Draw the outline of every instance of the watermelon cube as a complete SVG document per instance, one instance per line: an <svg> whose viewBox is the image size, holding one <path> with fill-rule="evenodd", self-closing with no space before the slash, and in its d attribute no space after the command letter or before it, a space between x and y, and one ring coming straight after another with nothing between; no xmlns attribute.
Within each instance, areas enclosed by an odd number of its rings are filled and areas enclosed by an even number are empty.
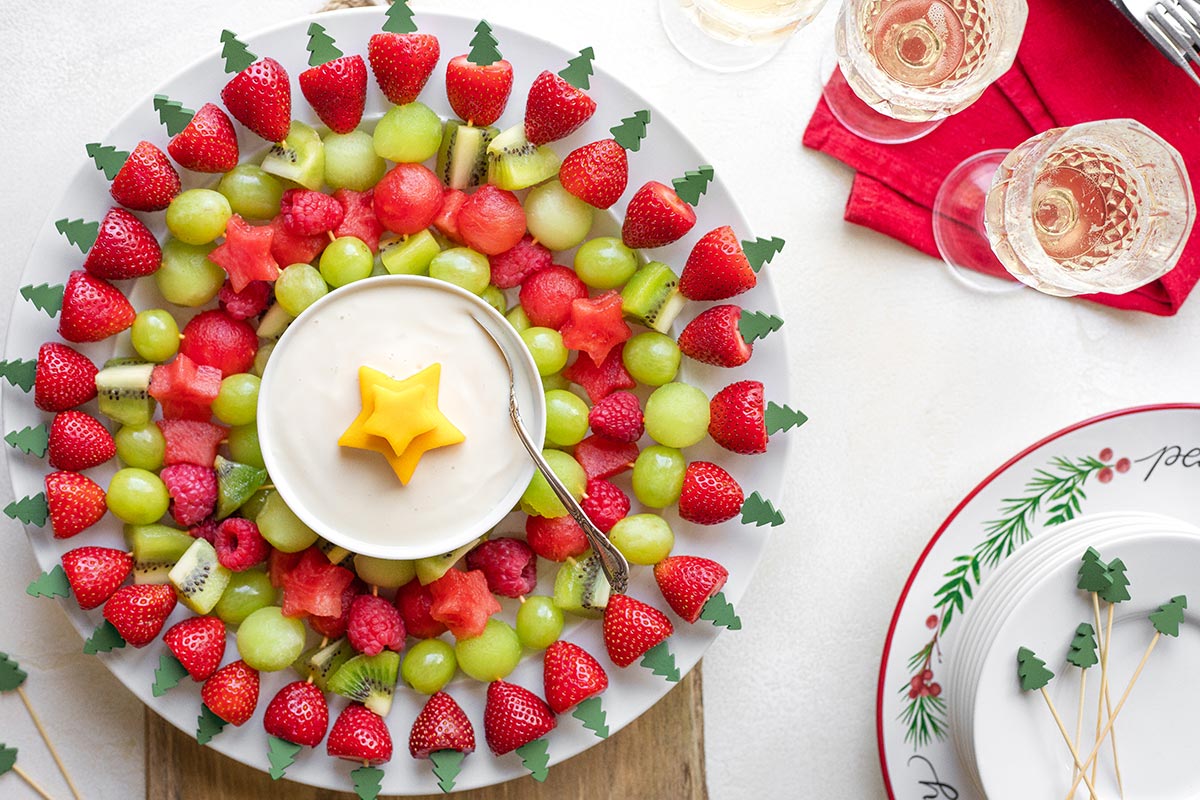
<svg viewBox="0 0 1200 800"><path fill-rule="evenodd" d="M179 353L169 364L157 366L152 370L149 393L162 404L165 417L172 418L208 420L211 415L208 410L219 391L222 378L220 369L205 365L198 365L183 353Z"/></svg>
<svg viewBox="0 0 1200 800"><path fill-rule="evenodd" d="M589 480L606 479L632 468L640 450L636 443L623 442L600 434L593 434L576 445L573 455L583 468Z"/></svg>
<svg viewBox="0 0 1200 800"><path fill-rule="evenodd" d="M205 421L198 421L182 419L164 419L157 422L165 440L165 450L164 465L169 466L176 464L191 464L210 468L214 466L219 445L228 435L228 428Z"/></svg>
<svg viewBox="0 0 1200 800"><path fill-rule="evenodd" d="M306 550L297 565L283 577L283 615L291 617L310 615L324 617L340 617L343 610L343 595L355 578L354 573L343 567L331 563L326 555L314 546Z"/></svg>

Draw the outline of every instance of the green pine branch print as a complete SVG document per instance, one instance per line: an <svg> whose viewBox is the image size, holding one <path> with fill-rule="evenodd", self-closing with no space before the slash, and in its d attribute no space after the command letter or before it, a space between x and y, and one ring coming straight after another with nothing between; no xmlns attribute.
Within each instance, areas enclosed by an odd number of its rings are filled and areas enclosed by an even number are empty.
<svg viewBox="0 0 1200 800"><path fill-rule="evenodd" d="M946 736L948 729L947 707L945 701L939 696L923 695L910 702L901 715L901 720L910 727L904 739L913 743L914 747L924 747L935 739L941 740Z"/></svg>

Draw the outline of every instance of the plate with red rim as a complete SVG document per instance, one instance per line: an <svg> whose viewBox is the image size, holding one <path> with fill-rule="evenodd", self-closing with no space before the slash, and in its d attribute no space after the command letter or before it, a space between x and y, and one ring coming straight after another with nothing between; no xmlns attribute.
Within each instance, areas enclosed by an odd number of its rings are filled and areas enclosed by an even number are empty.
<svg viewBox="0 0 1200 800"><path fill-rule="evenodd" d="M640 109L649 109L653 119L640 151L631 155L629 189L613 209L622 210L635 189L649 180L667 181L709 162L654 106L604 70L604 53L598 53L589 93L599 109L584 127L552 146L562 155L583 144L609 136L609 128ZM292 77L293 117L314 125L318 122L299 91L295 77L307 67L306 29L317 18L345 53L365 54L368 38L381 29L383 9L365 7L300 18L242 39L256 55L276 58ZM79 253L55 230L53 219L99 219L113 205L105 178L85 156L83 141L65 148L78 155L79 167L38 235L21 284L59 283L82 262ZM220 58L219 25L212 24L214 50L165 81L96 140L128 150L143 138L165 149L168 137L152 106L152 94L165 94L191 108L215 101L228 78ZM665 515L677 535L673 553L711 557L730 570L724 596L736 606L751 578L772 527L740 524L737 518L717 527L686 524L672 508ZM569 619L562 638L576 642L602 661L612 682L602 698L613 733L641 715L674 685L636 665L621 670L606 659L598 621ZM194 734L200 706L199 686L187 680L161 698L151 697L154 671L165 648L155 643L143 649L125 648L98 656L133 693L182 730ZM528 85L542 69L560 69L588 43L584 32L566 47L493 23L502 54L515 66L515 85L508 109L496 125L502 129L520 122ZM756 344L754 356L745 366L728 371L685 360L678 379L700 386L710 396L733 380L756 379L765 383L767 399L782 403L789 399L787 348L779 334ZM527 775L517 754L494 758L483 740L484 685L459 674L447 688L474 724L478 750L464 761L454 789L467 790ZM405 746L409 729L426 698L401 685L388 719L395 747L393 759L384 766L383 795L429 794L439 790L429 763L409 758ZM688 459L715 461L731 471L748 493L756 490L769 499L779 497L792 434L773 435L768 453L756 456L735 455L707 440L687 451ZM444 117L452 117L444 90L444 63L467 50L478 20L441 12L416 14L419 30L439 36L443 57L419 99ZM743 238L753 238L751 229L723 184L718 163L716 177L699 204L696 229L678 243L653 251L652 257L681 268L694 241L706 231L728 224ZM270 769L261 717L270 697L293 676L292 672L265 674L256 716L240 728L228 727L208 745L256 769ZM47 529L28 527L29 539L42 570L51 570L65 551L85 544L124 548L120 525L111 515L76 538L56 541ZM5 348L6 359L33 358L43 341L57 341L56 322L17 296ZM302 752L286 773L289 780L337 790L350 790L353 764L328 757L321 746ZM705 622L690 626L672 615L677 631L668 641L680 672L688 673L721 630ZM548 737L551 766L601 742L567 714ZM1 395L5 431L48 422L49 416L34 408L31 395L6 385ZM46 463L12 450L8 455L15 498L39 493ZM759 287L733 301L753 310L782 315L769 272L786 263L786 255L759 275ZM629 594L666 611L667 607L647 566L634 569ZM528 651L508 680L542 694L541 655ZM162 305L152 280L119 284L139 310ZM77 348L95 362L128 352L128 335ZM101 611L82 612L68 599L62 604L73 624L85 638L101 622ZM367 131L388 105L371 79L363 128ZM258 157L266 144L238 126L244 161ZM543 560L539 572L539 593L550 593L557 565ZM161 240L165 230L162 214L138 214ZM691 303L673 328L676 335L684 323L711 303ZM181 171L185 188L211 185L211 178ZM116 468L112 463L88 471L104 487ZM521 532L522 523L514 516L501 522L498 532ZM512 623L517 603L504 599L501 617ZM168 626L191 614L180 606L168 621ZM346 702L331 696L331 720ZM228 647L225 662L236 659L236 648ZM628 491L628 474L617 481ZM94 401L83 409L96 414Z"/></svg>
<svg viewBox="0 0 1200 800"><path fill-rule="evenodd" d="M1194 488L1200 476L1200 404L1176 403L1124 409L1077 423L1033 444L1003 464L959 502L922 552L898 601L884 646L877 690L877 735L881 766L889 797L895 800L928 800L932 798L984 800L958 761L949 725L949 709L938 679L945 676L963 615L970 613L973 594L1000 562L1025 542L1079 515L1121 511L1149 511L1200 525L1200 495Z"/></svg>

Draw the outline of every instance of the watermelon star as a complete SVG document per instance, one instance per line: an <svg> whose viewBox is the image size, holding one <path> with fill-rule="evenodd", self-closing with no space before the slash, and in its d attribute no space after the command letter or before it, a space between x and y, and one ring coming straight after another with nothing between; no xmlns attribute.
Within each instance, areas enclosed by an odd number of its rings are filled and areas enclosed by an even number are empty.
<svg viewBox="0 0 1200 800"><path fill-rule="evenodd" d="M564 345L571 349L586 352L596 366L601 366L613 348L630 338L632 332L622 315L622 297L617 291L610 291L592 298L575 299L572 303L570 317L561 332Z"/></svg>
<svg viewBox="0 0 1200 800"><path fill-rule="evenodd" d="M235 214L230 217L225 230L225 241L209 254L209 259L223 268L229 276L234 291L239 293L254 280L274 281L278 278L280 271L279 265L271 254L271 245L275 230L269 225L253 226L245 222L240 215Z"/></svg>
<svg viewBox="0 0 1200 800"><path fill-rule="evenodd" d="M469 638L481 635L486 627L490 616L500 611L501 607L487 586L486 576L479 570L466 571L450 569L444 576L427 585L433 599L429 611L431 617L447 625L453 635L459 639Z"/></svg>

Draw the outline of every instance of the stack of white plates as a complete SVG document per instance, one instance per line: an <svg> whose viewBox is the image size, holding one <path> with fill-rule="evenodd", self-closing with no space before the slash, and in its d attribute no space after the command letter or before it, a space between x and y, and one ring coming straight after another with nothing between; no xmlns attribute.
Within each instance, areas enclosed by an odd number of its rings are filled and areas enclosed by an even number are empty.
<svg viewBox="0 0 1200 800"><path fill-rule="evenodd" d="M1076 589L1077 573L1085 549L1095 547L1106 562L1118 557L1126 564L1131 600L1116 605L1109 662L1110 698L1117 703L1155 632L1147 616L1172 597L1184 593L1200 604L1200 529L1176 519L1150 513L1111 513L1080 518L1043 534L1019 549L987 578L966 615L945 682L954 744L963 766L989 800L1029 800L1033 798L1065 798L1072 781L1072 758L1040 692L1022 692L1018 683L1016 653L1021 646L1031 648L1056 675L1047 689L1072 738L1079 720L1081 671L1065 661L1077 626L1082 622L1096 623L1091 596ZM1200 717L1200 635L1188 622L1178 639L1161 639L1115 725L1124 797L1146 800L1200 797L1200 767L1196 760L1195 724ZM1093 750L1101 675L1099 666L1088 670L1080 747L1081 761ZM1120 797L1110 743L1104 742L1096 786L1099 799ZM1089 797L1081 783L1076 797Z"/></svg>

